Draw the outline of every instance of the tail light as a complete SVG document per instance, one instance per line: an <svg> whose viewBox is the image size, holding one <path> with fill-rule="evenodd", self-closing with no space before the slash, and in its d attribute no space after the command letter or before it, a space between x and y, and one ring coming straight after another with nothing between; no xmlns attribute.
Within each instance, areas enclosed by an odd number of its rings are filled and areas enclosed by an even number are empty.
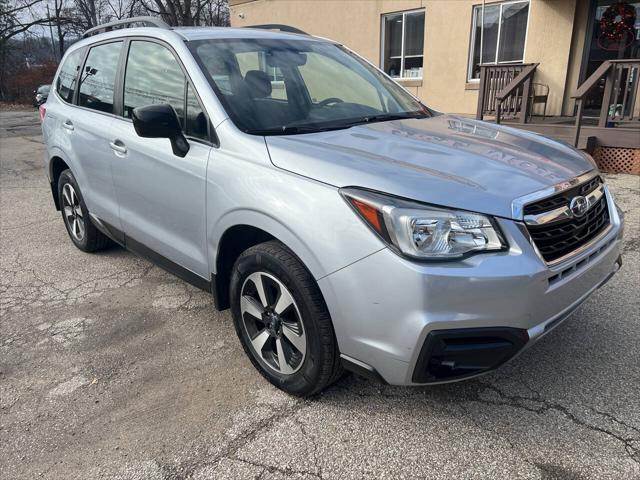
<svg viewBox="0 0 640 480"><path fill-rule="evenodd" d="M46 114L46 106L45 104L41 104L39 107L39 109L40 121L43 122Z"/></svg>

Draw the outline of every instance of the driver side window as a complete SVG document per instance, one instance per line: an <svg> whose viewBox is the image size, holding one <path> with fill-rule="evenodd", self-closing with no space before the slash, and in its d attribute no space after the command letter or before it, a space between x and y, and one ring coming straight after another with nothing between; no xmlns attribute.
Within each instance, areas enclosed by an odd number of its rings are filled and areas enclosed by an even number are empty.
<svg viewBox="0 0 640 480"><path fill-rule="evenodd" d="M185 77L171 52L163 46L155 43L144 41L132 41L129 50L124 83L124 115L130 119L134 108L148 105L168 103L174 108L184 127L184 119Z"/></svg>
<svg viewBox="0 0 640 480"><path fill-rule="evenodd" d="M152 42L139 40L135 40L130 43L124 82L124 116L130 118L134 108L156 104L170 104L177 113L185 136L208 140L208 120L201 105L172 52L162 45Z"/></svg>
<svg viewBox="0 0 640 480"><path fill-rule="evenodd" d="M363 82L359 74L347 69L331 58L315 52L307 52L306 57L306 63L298 68L313 103L318 103L331 98L337 98L346 103L354 103L367 106L382 111L386 109L377 90L372 84Z"/></svg>

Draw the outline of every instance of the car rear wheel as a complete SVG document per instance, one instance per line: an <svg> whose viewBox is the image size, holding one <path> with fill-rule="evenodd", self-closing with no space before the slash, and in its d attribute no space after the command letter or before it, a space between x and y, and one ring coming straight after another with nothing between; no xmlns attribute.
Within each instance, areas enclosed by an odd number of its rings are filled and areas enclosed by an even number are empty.
<svg viewBox="0 0 640 480"><path fill-rule="evenodd" d="M253 364L267 380L279 388L291 394L306 396L319 392L337 379L343 373L339 361L339 353L329 313L316 282L298 258L279 241L270 241L250 248L239 257L232 272L231 285L232 312L236 330L245 351Z"/></svg>
<svg viewBox="0 0 640 480"><path fill-rule="evenodd" d="M75 246L81 250L87 252L92 252L101 250L110 245L110 239L98 230L90 220L88 211L77 183L71 171L67 169L63 171L60 175L58 183L58 190L59 202L65 226L70 237Z"/></svg>

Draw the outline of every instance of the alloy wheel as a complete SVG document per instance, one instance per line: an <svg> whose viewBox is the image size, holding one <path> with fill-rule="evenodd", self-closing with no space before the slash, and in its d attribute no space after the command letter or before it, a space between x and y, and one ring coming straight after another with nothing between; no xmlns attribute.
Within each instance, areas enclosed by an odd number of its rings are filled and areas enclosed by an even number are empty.
<svg viewBox="0 0 640 480"><path fill-rule="evenodd" d="M74 188L70 183L65 183L63 189L63 207L64 217L70 231L77 242L82 242L86 233L85 222L80 204L79 198Z"/></svg>
<svg viewBox="0 0 640 480"><path fill-rule="evenodd" d="M307 347L306 335L298 307L291 293L281 281L271 274L264 272L255 272L246 278L241 290L240 305L240 310L244 327L253 349L257 355L267 367L280 374L289 375L299 370L305 359Z"/></svg>

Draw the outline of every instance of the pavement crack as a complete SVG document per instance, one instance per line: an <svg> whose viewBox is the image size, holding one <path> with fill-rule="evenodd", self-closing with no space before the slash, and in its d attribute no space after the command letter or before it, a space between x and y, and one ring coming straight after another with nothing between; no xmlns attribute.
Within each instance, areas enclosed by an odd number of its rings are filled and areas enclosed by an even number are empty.
<svg viewBox="0 0 640 480"><path fill-rule="evenodd" d="M631 460L640 465L640 450L633 445L634 442L638 442L640 438L623 436L608 429L593 424L576 416L566 407L560 404L551 402L541 396L531 388L528 388L534 393L535 398L526 397L519 395L508 395L494 385L483 382L478 382L483 386L497 394L503 401L490 400L479 398L473 400L484 404L495 405L504 405L525 410L540 415L544 414L550 411L555 411L563 415L569 420L577 425L592 431L602 433L622 443L625 447L625 451ZM634 427L629 427L616 419L618 423L624 425L631 430L638 434L638 430ZM540 405L534 406L526 405L524 402L530 402L537 403Z"/></svg>
<svg viewBox="0 0 640 480"><path fill-rule="evenodd" d="M244 459L233 456L231 457L225 457L231 460L237 461L253 466L264 469L258 478L262 477L266 472L273 473L280 473L286 475L308 475L320 479L324 479L321 475L317 473L307 471L303 469L294 469L287 467L282 468L271 465L264 464L260 462Z"/></svg>
<svg viewBox="0 0 640 480"><path fill-rule="evenodd" d="M589 406L588 407L590 410L597 414L605 417L614 422L639 434L640 434L640 428L631 425L619 419L613 415L607 412L601 411L593 407Z"/></svg>
<svg viewBox="0 0 640 480"><path fill-rule="evenodd" d="M322 464L319 457L319 449L316 437L308 432L304 423L297 417L293 417L294 422L298 424L303 435L311 441L313 448L314 463L317 473L318 477L323 478L323 469Z"/></svg>
<svg viewBox="0 0 640 480"><path fill-rule="evenodd" d="M213 458L213 461L217 461L225 457L233 458L241 448L254 439L263 431L274 425L281 420L296 413L304 407L307 403L306 401L300 400L299 401L275 414L268 417L259 422L252 428L235 438L219 453Z"/></svg>

